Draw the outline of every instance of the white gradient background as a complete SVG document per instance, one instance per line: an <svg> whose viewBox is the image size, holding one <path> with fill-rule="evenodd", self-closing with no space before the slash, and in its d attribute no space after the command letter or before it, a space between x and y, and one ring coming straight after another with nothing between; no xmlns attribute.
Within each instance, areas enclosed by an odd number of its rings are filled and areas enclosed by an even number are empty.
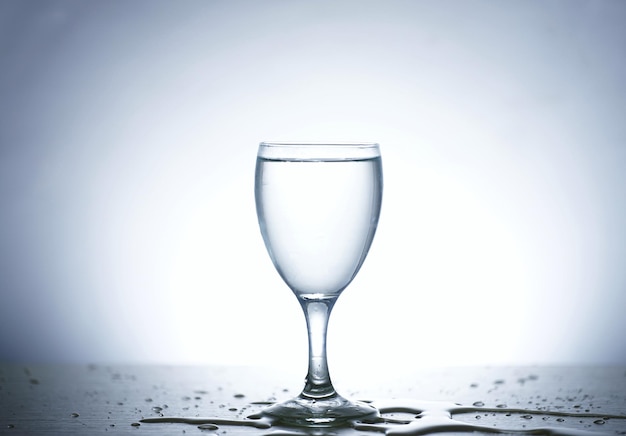
<svg viewBox="0 0 626 436"><path fill-rule="evenodd" d="M260 140L369 140L382 144L385 190L379 231L360 274L339 300L330 321L329 350L332 371L362 368L370 373L436 365L626 363L626 84L626 2L620 1L92 1L0 1L0 360L22 362L119 362L281 365L306 369L305 322L296 300L271 266L258 229L253 196L255 153Z"/></svg>

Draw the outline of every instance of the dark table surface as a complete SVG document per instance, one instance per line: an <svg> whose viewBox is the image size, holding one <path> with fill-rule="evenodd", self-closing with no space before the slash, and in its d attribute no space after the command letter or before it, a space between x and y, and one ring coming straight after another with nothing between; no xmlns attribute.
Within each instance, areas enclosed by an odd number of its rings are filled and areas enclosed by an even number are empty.
<svg viewBox="0 0 626 436"><path fill-rule="evenodd" d="M480 433L495 432L531 434L534 428L539 434L566 435L607 434L626 434L626 367L515 367L417 369L411 373L389 375L380 374L374 379L350 378L350 374L338 374L334 385L343 395L354 399L374 401L375 405L387 403L417 408L384 416L415 422L420 425L370 428L325 429L313 431L275 427L263 429L241 425L210 425L203 429L197 424L140 422L146 417L210 417L231 420L247 421L247 416L262 410L269 402L285 400L298 394L303 380L292 372L252 367L53 365L0 365L0 434L14 435L65 434L199 434L347 435L352 434L366 435L387 434L421 434L445 427L419 427L427 421L427 413L420 415L418 409L427 410L424 400L434 402L433 410L442 411L440 405L455 403L469 407L453 412L454 423L466 423L474 427L448 426L444 434L467 434L481 427Z"/></svg>

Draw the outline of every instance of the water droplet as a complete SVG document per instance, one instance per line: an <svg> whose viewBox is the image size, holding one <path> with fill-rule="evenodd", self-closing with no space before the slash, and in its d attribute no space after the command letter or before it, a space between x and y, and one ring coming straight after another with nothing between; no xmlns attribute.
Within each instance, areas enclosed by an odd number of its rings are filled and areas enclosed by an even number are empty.
<svg viewBox="0 0 626 436"><path fill-rule="evenodd" d="M31 378L29 381L30 383L34 385L38 385L40 383L38 379L34 378Z"/></svg>
<svg viewBox="0 0 626 436"><path fill-rule="evenodd" d="M605 424L606 422L602 419L598 419L594 421L593 420L594 424L601 425Z"/></svg>
<svg viewBox="0 0 626 436"><path fill-rule="evenodd" d="M504 384L505 382L506 381L502 379L498 379L493 382L493 383L498 385L499 384Z"/></svg>
<svg viewBox="0 0 626 436"><path fill-rule="evenodd" d="M475 419L480 420L481 418L481 416L480 415L476 415L475 418Z"/></svg>
<svg viewBox="0 0 626 436"><path fill-rule="evenodd" d="M74 418L80 417L79 416L79 414L74 412L73 414L72 412L70 416Z"/></svg>
<svg viewBox="0 0 626 436"><path fill-rule="evenodd" d="M6 428L11 429L15 428L15 425L11 424L8 424Z"/></svg>
<svg viewBox="0 0 626 436"><path fill-rule="evenodd" d="M473 406L478 407L482 407L484 406L484 402L481 401L477 401L473 403Z"/></svg>
<svg viewBox="0 0 626 436"><path fill-rule="evenodd" d="M153 401L152 398L146 398L145 401L148 402L152 402Z"/></svg>
<svg viewBox="0 0 626 436"><path fill-rule="evenodd" d="M521 415L521 418L529 420L533 418L532 415L528 414L524 414L526 415Z"/></svg>
<svg viewBox="0 0 626 436"><path fill-rule="evenodd" d="M152 406L152 410L157 413L162 411L163 409L163 408L158 406L154 406L153 408Z"/></svg>
<svg viewBox="0 0 626 436"><path fill-rule="evenodd" d="M237 408L233 407L232 407L228 409L229 411L234 412L238 410Z"/></svg>
<svg viewBox="0 0 626 436"><path fill-rule="evenodd" d="M471 383L470 386L472 388L476 388L480 385L477 383Z"/></svg>
<svg viewBox="0 0 626 436"><path fill-rule="evenodd" d="M198 426L199 429L204 430L216 430L220 428L216 425L212 424L202 424Z"/></svg>
<svg viewBox="0 0 626 436"><path fill-rule="evenodd" d="M134 422L130 424L131 426L135 427L139 427L141 424L137 422Z"/></svg>
<svg viewBox="0 0 626 436"><path fill-rule="evenodd" d="M234 395L234 398L236 398L240 399L245 397L245 395L241 393L238 393Z"/></svg>
<svg viewBox="0 0 626 436"><path fill-rule="evenodd" d="M565 420L564 418L560 418L560 417L555 420L558 422L564 422Z"/></svg>
<svg viewBox="0 0 626 436"><path fill-rule="evenodd" d="M505 404L500 404L496 405L496 408L507 408L507 405Z"/></svg>

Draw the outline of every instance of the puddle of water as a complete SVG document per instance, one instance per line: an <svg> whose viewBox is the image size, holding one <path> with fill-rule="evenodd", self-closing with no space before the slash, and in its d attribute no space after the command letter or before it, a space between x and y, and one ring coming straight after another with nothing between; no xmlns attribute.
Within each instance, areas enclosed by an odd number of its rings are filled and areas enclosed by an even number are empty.
<svg viewBox="0 0 626 436"><path fill-rule="evenodd" d="M509 408L499 405L494 408L483 407L482 401L470 406L447 402L435 402L408 400L384 400L370 403L382 414L380 418L368 421L356 420L348 422L345 427L360 431L387 435L415 436L445 432L535 435L558 436L596 436L607 433L601 427L609 420L619 420L626 425L626 416L588 413L572 413L568 412ZM164 417L142 418L141 423L181 423L195 425L202 429L216 429L222 426L244 426L271 431L266 435L277 436L294 436L339 435L340 429L324 427L287 427L261 412L242 419ZM456 419L454 415L475 414L476 420L480 421L483 416L497 416L511 421L510 425L501 423L497 426L466 422ZM599 428L587 430L563 427L562 423L568 418L580 420L589 420L589 424ZM527 422L534 420L542 423L532 427L519 423L520 419ZM561 424L554 426L549 424L543 425L549 417Z"/></svg>

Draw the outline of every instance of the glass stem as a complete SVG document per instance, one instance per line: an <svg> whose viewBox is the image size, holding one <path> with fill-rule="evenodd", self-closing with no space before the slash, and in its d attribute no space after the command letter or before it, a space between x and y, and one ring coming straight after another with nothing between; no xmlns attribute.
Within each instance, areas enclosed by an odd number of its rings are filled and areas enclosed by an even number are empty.
<svg viewBox="0 0 626 436"><path fill-rule="evenodd" d="M332 396L336 394L331 382L328 367L326 349L327 328L330 314L333 307L336 301L337 297L324 299L300 299L300 303L304 312L307 325L309 345L309 366L304 388L301 395L309 398L318 399Z"/></svg>

